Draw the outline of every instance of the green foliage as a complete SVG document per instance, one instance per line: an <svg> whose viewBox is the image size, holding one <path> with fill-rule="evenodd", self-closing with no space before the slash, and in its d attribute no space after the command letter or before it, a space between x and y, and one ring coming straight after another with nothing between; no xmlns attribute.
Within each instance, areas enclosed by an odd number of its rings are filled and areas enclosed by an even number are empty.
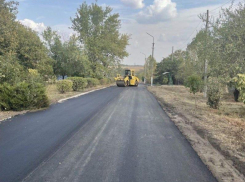
<svg viewBox="0 0 245 182"><path fill-rule="evenodd" d="M86 53L90 62L91 67L92 71L90 76L96 78L102 78L105 76L105 72L107 73L110 66L117 66L128 54L126 50L126 46L128 45L129 37L127 34L120 34L119 30L121 26L121 22L119 19L119 14L112 14L113 9L108 6L104 8L96 3L89 5L85 2L79 7L76 16L72 21L72 27L79 35L81 45L84 44Z"/></svg>
<svg viewBox="0 0 245 182"><path fill-rule="evenodd" d="M158 64L156 74L157 74L158 82L161 82L163 79L161 75L162 73L167 71L172 73L174 82L178 81L178 82L182 83L190 76L194 74L204 77L204 63L206 59L208 63L207 76L210 77L214 77L218 78L220 83L224 85L230 80L238 74L245 73L245 66L244 62L245 52L245 43L244 39L245 25L245 3L242 2L234 7L225 8L220 12L220 16L217 16L217 18L211 18L209 23L209 27L213 27L206 31L205 29L201 29L192 40L188 45L186 51L181 51L177 50L174 54L174 61L171 61L171 56L163 59L163 61ZM206 20L206 14L200 16L202 20Z"/></svg>
<svg viewBox="0 0 245 182"><path fill-rule="evenodd" d="M60 93L64 93L72 90L73 82L70 80L60 80L56 83L57 89Z"/></svg>
<svg viewBox="0 0 245 182"><path fill-rule="evenodd" d="M49 103L48 99L45 92L45 88L42 84L38 83L30 83L22 82L14 86L12 86L9 84L5 83L2 85L0 85L0 109L3 110L12 110L17 111L27 109L48 107Z"/></svg>
<svg viewBox="0 0 245 182"><path fill-rule="evenodd" d="M43 79L39 73L38 70L34 69L28 69L27 82L32 83L43 83Z"/></svg>
<svg viewBox="0 0 245 182"><path fill-rule="evenodd" d="M207 106L208 104L211 108L215 109L219 109L221 97L222 95L222 91L221 86L218 80L216 79L209 79L209 82L207 92L207 96L208 100L207 101Z"/></svg>
<svg viewBox="0 0 245 182"><path fill-rule="evenodd" d="M15 84L24 80L28 73L27 69L37 69L42 77L47 76L53 75L52 60L48 56L48 50L43 44L36 32L24 26L17 21L16 20L17 6L18 4L14 2L5 2L5 0L1 0L0 3L0 75L0 79L1 83L6 82L11 84Z"/></svg>
<svg viewBox="0 0 245 182"><path fill-rule="evenodd" d="M108 82L110 83L114 83L115 81L115 79L113 78L108 78Z"/></svg>
<svg viewBox="0 0 245 182"><path fill-rule="evenodd" d="M160 63L157 63L156 72L156 77L157 75L156 81L160 84L167 84L162 81L167 81L163 79L167 77L165 76L167 75L163 75L164 72L170 72L172 77L173 82L176 83L177 78L178 79L182 81L183 84L183 81L182 76L179 75L179 73L180 67L183 61L183 55L186 54L182 51L176 51L173 56L173 61L172 59L172 55L163 59ZM181 73L183 73L182 71Z"/></svg>
<svg viewBox="0 0 245 182"><path fill-rule="evenodd" d="M86 88L88 84L87 79L80 77L69 77L68 79L72 81L73 83L72 87L73 91L76 91Z"/></svg>
<svg viewBox="0 0 245 182"><path fill-rule="evenodd" d="M146 67L146 77L147 83L150 83L151 78L152 74L152 70L154 74L156 69L157 64L155 59L152 58L152 56L149 56L146 60L146 62L144 66Z"/></svg>
<svg viewBox="0 0 245 182"><path fill-rule="evenodd" d="M112 8L108 7L104 8L94 3L90 5L83 3L78 10L77 15L72 21L73 25L72 28L76 31L78 36L70 36L68 40L62 40L58 33L54 31L49 27L42 33L44 42L42 42L37 32L21 24L16 18L18 4L12 1L0 0L0 69L1 99L1 108L9 110L17 110L34 107L38 108L48 105L43 84L47 82L55 83L56 79L54 75L74 77L92 77L88 79L76 78L72 78L72 81L66 80L57 82L57 89L63 93L71 89L73 84L73 90L84 89L86 86L93 87L101 83L103 84L111 83L112 79L105 79L108 77L112 77L121 69L120 62L127 56L126 47L128 44L129 36L125 34L121 34L119 30L121 25L119 14L112 14ZM38 99L43 97L43 103Z"/></svg>
<svg viewBox="0 0 245 182"><path fill-rule="evenodd" d="M162 81L163 84L168 84L168 78L164 77Z"/></svg>
<svg viewBox="0 0 245 182"><path fill-rule="evenodd" d="M109 84L115 82L114 78L104 78L99 80L100 84L100 85L104 85Z"/></svg>
<svg viewBox="0 0 245 182"><path fill-rule="evenodd" d="M60 75L64 77L65 76L77 76L82 77L89 76L91 73L90 65L91 65L85 53L82 49L81 45L80 45L77 37L73 35L68 41L62 41L61 38L56 31L52 31L52 30L49 26L42 34L45 41L46 46L49 48L49 53L50 57L54 60L53 66L54 72L57 76Z"/></svg>
<svg viewBox="0 0 245 182"><path fill-rule="evenodd" d="M108 80L105 78L101 79L99 81L101 85L104 85L108 83Z"/></svg>
<svg viewBox="0 0 245 182"><path fill-rule="evenodd" d="M245 74L238 74L236 78L235 76L232 80L233 83L235 83L235 87L239 92L240 93L239 96L239 100L241 100L244 104L245 102Z"/></svg>
<svg viewBox="0 0 245 182"><path fill-rule="evenodd" d="M185 83L185 86L189 88L190 89L190 93L196 94L197 92L201 92L201 91L203 87L203 83L202 79L198 76L196 75L192 75L191 77L190 75Z"/></svg>
<svg viewBox="0 0 245 182"><path fill-rule="evenodd" d="M27 74L28 74L26 70L19 64L17 59L15 57L5 56L0 56L0 84L6 82L11 84L15 84L24 80Z"/></svg>
<svg viewBox="0 0 245 182"><path fill-rule="evenodd" d="M100 84L99 80L95 78L87 78L88 86L89 88L94 87Z"/></svg>

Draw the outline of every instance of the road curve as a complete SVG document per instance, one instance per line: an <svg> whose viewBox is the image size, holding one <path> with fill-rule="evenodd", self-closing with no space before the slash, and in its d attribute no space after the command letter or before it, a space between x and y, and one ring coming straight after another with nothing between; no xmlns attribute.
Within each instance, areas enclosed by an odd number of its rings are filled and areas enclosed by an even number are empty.
<svg viewBox="0 0 245 182"><path fill-rule="evenodd" d="M162 181L199 182L205 181L211 182L216 180L194 151L187 140L183 136L161 108L156 100L147 90L144 86L122 88L112 87L69 100L63 103L54 105L47 110L18 116L1 124L0 127L0 181L8 182L24 180L25 181L81 181L85 182L105 181L117 182L115 181L136 182Z"/></svg>

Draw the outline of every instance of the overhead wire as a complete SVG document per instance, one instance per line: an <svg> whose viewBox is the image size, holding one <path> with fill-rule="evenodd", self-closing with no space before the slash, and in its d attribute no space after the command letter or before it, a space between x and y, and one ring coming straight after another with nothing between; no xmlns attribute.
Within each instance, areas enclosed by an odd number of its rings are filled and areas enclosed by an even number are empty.
<svg viewBox="0 0 245 182"><path fill-rule="evenodd" d="M211 12L221 8L225 5L232 2L233 2L234 4L235 0L229 0L229 1L225 3L218 7L211 10L209 11Z"/></svg>
<svg viewBox="0 0 245 182"><path fill-rule="evenodd" d="M220 6L209 11L210 12L212 12L216 10L221 8L227 4L231 3L232 1L233 3L237 0L230 0L226 2ZM191 34L185 42L184 44L185 44L187 43L195 31L197 31L198 28L202 22L201 21ZM220 12L216 12L218 13L211 14L212 18L215 18L219 16L220 14ZM186 44L185 46L180 49L182 49L186 46Z"/></svg>
<svg viewBox="0 0 245 182"><path fill-rule="evenodd" d="M204 22L202 21L200 22L199 23L196 27L192 32L190 35L190 37L189 35L187 40L186 38L186 41L184 43L185 46L184 46L179 49L183 49L186 45L185 45L189 40L191 38L195 31L197 31L199 27L201 24L202 23Z"/></svg>

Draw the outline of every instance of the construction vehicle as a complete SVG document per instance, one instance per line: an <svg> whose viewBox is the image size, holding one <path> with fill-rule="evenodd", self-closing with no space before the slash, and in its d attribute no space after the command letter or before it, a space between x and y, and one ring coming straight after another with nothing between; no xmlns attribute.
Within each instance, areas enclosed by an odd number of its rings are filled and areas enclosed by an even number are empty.
<svg viewBox="0 0 245 182"><path fill-rule="evenodd" d="M117 74L116 78L115 76L115 81L117 81L120 77L121 79L121 75L119 74Z"/></svg>
<svg viewBox="0 0 245 182"><path fill-rule="evenodd" d="M135 71L131 69L127 69L126 71L125 69L125 75L126 76L117 78L116 83L118 87L134 86L138 86L139 82L139 77L138 79L135 75Z"/></svg>

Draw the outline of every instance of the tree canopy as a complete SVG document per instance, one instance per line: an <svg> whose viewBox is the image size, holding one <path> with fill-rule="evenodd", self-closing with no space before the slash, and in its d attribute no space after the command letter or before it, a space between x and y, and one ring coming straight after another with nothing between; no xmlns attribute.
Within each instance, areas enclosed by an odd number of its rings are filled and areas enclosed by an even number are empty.
<svg viewBox="0 0 245 182"><path fill-rule="evenodd" d="M121 25L121 21L119 19L119 14L112 14L112 8L108 6L104 8L96 3L89 5L85 2L84 2L77 11L75 18L72 19L72 26L73 30L77 32L81 44L84 45L85 51L91 64L91 68L93 72L92 77L96 77L100 78L103 77L110 67L118 66L120 63L128 54L126 50L126 46L128 45L129 36L126 34L121 34L119 31Z"/></svg>

